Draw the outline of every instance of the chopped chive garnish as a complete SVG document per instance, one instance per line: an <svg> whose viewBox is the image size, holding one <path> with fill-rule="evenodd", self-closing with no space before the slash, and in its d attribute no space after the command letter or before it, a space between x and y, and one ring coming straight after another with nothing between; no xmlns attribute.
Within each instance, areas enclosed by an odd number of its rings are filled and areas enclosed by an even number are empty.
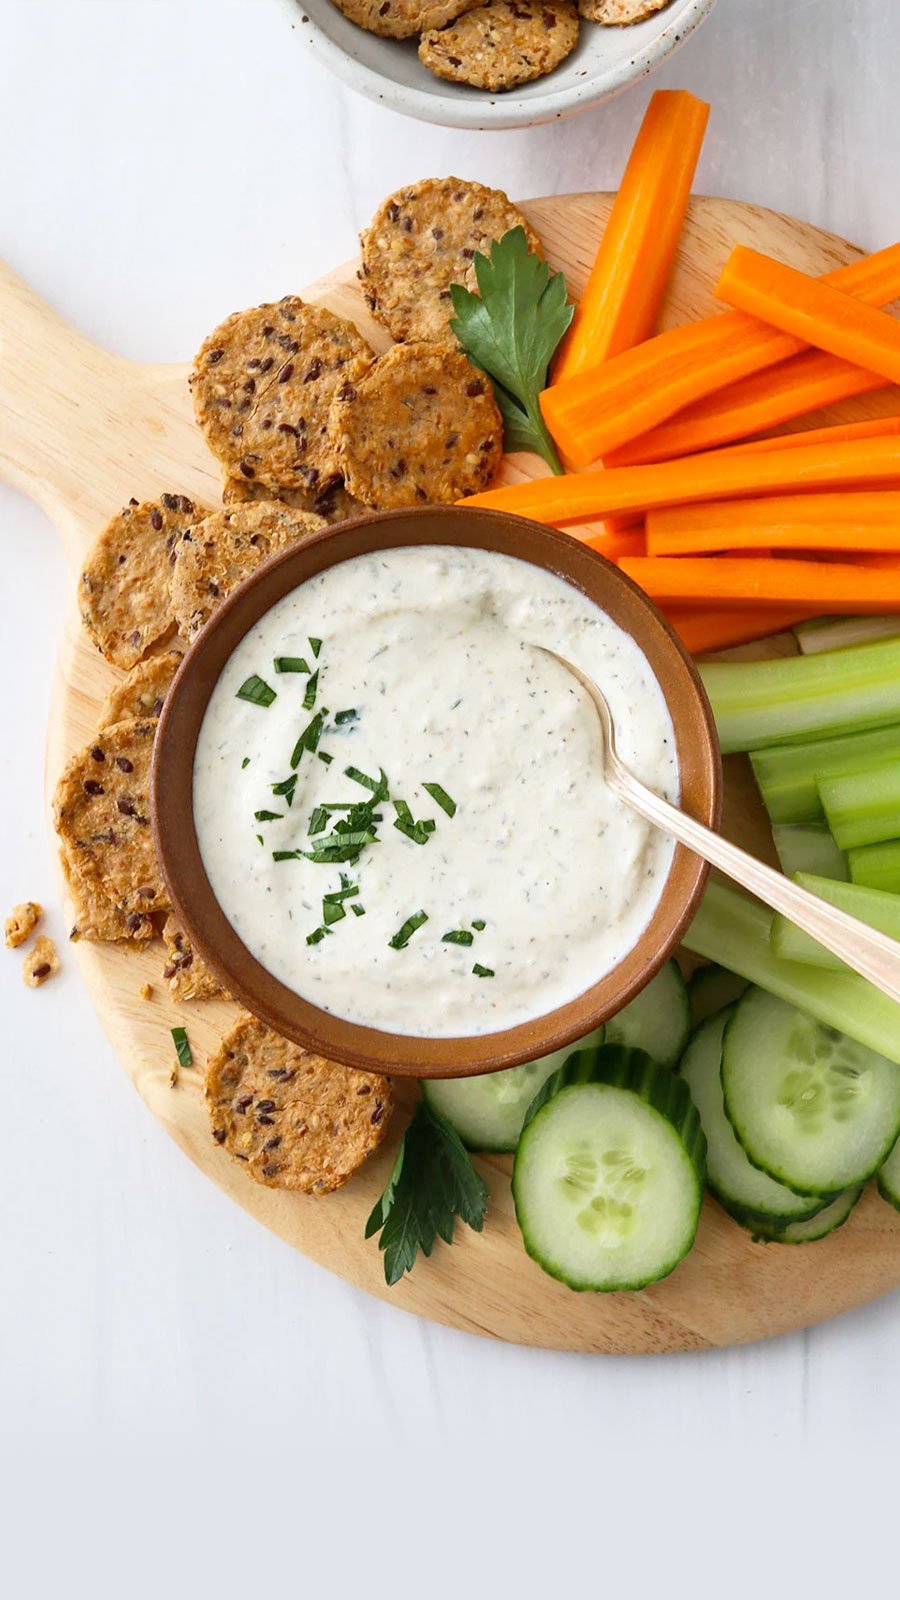
<svg viewBox="0 0 900 1600"><path fill-rule="evenodd" d="M330 892L323 896L323 904L340 904L345 900L355 897L359 892L358 884L351 884L345 873L341 873L342 886L340 890Z"/></svg>
<svg viewBox="0 0 900 1600"><path fill-rule="evenodd" d="M303 701L303 709L308 711L313 709L315 703L318 685L318 669L309 677Z"/></svg>
<svg viewBox="0 0 900 1600"><path fill-rule="evenodd" d="M328 818L328 811L322 806L317 806L314 810L311 816L308 829L309 835L314 835L321 834L327 826Z"/></svg>
<svg viewBox="0 0 900 1600"><path fill-rule="evenodd" d="M319 750L317 753L318 759L326 765L330 765L334 758L325 751Z"/></svg>
<svg viewBox="0 0 900 1600"><path fill-rule="evenodd" d="M360 917L366 914L365 909L359 902L355 901L351 903L351 910L355 916Z"/></svg>
<svg viewBox="0 0 900 1600"><path fill-rule="evenodd" d="M346 914L346 910L343 904L323 901L323 922L327 927L345 918Z"/></svg>
<svg viewBox="0 0 900 1600"><path fill-rule="evenodd" d="M282 797L286 800L289 809L292 805L298 780L296 774L293 774L286 779L272 785L272 791L274 795Z"/></svg>
<svg viewBox="0 0 900 1600"><path fill-rule="evenodd" d="M299 657L279 656L274 658L274 669L276 673L298 673L307 674L311 671L306 659Z"/></svg>
<svg viewBox="0 0 900 1600"><path fill-rule="evenodd" d="M273 861L298 860L303 858L304 852L297 850L281 850L272 852L272 857Z"/></svg>
<svg viewBox="0 0 900 1600"><path fill-rule="evenodd" d="M422 786L425 790L451 819L455 814L457 809L456 803L439 783L425 782Z"/></svg>
<svg viewBox="0 0 900 1600"><path fill-rule="evenodd" d="M402 799L395 799L392 803L394 804L397 814L400 819L411 823L413 821L412 814L407 802Z"/></svg>
<svg viewBox="0 0 900 1600"><path fill-rule="evenodd" d="M246 768L250 763L250 756L245 756L242 761L241 766L242 770Z"/></svg>
<svg viewBox="0 0 900 1600"><path fill-rule="evenodd" d="M495 976L494 970L486 967L478 963L474 963L472 970L473 974L481 978L491 978Z"/></svg>
<svg viewBox="0 0 900 1600"><path fill-rule="evenodd" d="M322 639L309 637L309 642L311 650L315 658L318 658L322 645Z"/></svg>
<svg viewBox="0 0 900 1600"><path fill-rule="evenodd" d="M481 919L472 919L472 927L477 931L482 931L485 929L486 925L485 921Z"/></svg>
<svg viewBox="0 0 900 1600"><path fill-rule="evenodd" d="M321 942L326 936L329 930L321 926L305 937L307 945L315 945Z"/></svg>
<svg viewBox="0 0 900 1600"><path fill-rule="evenodd" d="M254 818L259 822L265 822L282 819L283 814L264 809L254 812Z"/></svg>
<svg viewBox="0 0 900 1600"><path fill-rule="evenodd" d="M395 828L417 845L425 845L428 841L434 825L429 828L427 822L409 822L399 816L394 823Z"/></svg>
<svg viewBox="0 0 900 1600"><path fill-rule="evenodd" d="M322 730L326 712L320 709L300 735L295 746L290 759L290 765L293 770L298 766L304 751L315 752Z"/></svg>
<svg viewBox="0 0 900 1600"><path fill-rule="evenodd" d="M359 714L356 708L347 708L336 713L335 718L335 724L339 726L358 720Z"/></svg>
<svg viewBox="0 0 900 1600"><path fill-rule="evenodd" d="M236 697L262 707L268 708L277 697L276 692L260 677L256 674L252 674L244 682L236 693Z"/></svg>
<svg viewBox="0 0 900 1600"><path fill-rule="evenodd" d="M340 831L336 828L332 833L318 839L315 847L312 851L300 853L315 864L331 864L346 863L351 864L356 861L362 847L376 841L376 834L369 829Z"/></svg>
<svg viewBox="0 0 900 1600"><path fill-rule="evenodd" d="M423 909L409 917L389 941L389 947L396 949L402 949L406 947L413 934L425 923L429 920L428 915Z"/></svg>
<svg viewBox="0 0 900 1600"><path fill-rule="evenodd" d="M474 936L469 930L450 930L442 936L442 942L446 942L454 945L467 946L471 946L474 941Z"/></svg>
<svg viewBox="0 0 900 1600"><path fill-rule="evenodd" d="M261 834L257 834L256 837L258 843L262 846L264 846L264 839Z"/></svg>
<svg viewBox="0 0 900 1600"><path fill-rule="evenodd" d="M346 776L371 791L376 799L389 799L389 788L388 779L384 769L380 769L380 776L378 780L372 778L353 765L343 769Z"/></svg>
<svg viewBox="0 0 900 1600"><path fill-rule="evenodd" d="M193 1059L191 1047L184 1027L175 1027L171 1029L171 1033L179 1065L184 1068L190 1068L193 1064Z"/></svg>

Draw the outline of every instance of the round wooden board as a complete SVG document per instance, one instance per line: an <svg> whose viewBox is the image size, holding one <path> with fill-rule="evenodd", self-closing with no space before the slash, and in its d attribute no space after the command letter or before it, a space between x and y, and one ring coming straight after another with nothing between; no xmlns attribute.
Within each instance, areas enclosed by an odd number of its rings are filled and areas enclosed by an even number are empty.
<svg viewBox="0 0 900 1600"><path fill-rule="evenodd" d="M257 1219L301 1251L367 1291L443 1324L524 1344L591 1352L655 1352L723 1346L795 1329L834 1315L900 1286L900 1218L873 1193L866 1194L844 1229L805 1249L757 1245L708 1200L693 1253L667 1281L635 1295L574 1294L542 1274L524 1253L515 1223L505 1157L478 1162L491 1188L491 1211L482 1236L460 1228L453 1249L442 1245L398 1286L386 1290L379 1251L363 1237L364 1222L390 1168L415 1087L399 1085L400 1106L385 1146L356 1179L336 1195L315 1199L256 1187L212 1142L201 1098L202 1064L235 1013L227 1002L172 1006L160 978L160 945L141 951L77 943L65 954L78 962L96 1009L126 1072L155 1116L199 1167ZM74 578L96 529L126 500L173 489L217 505L219 478L193 421L184 368L139 366L98 350L62 323L10 271L0 268L0 475L41 503L59 527L73 571L73 601L60 651L57 688L48 735L48 796L68 755L91 736L100 702L116 676L91 647L77 622ZM858 254L842 240L759 208L711 198L694 201L662 323L680 323L715 308L710 288L733 242L743 242L821 272ZM609 196L581 195L533 201L524 207L574 296L580 294L610 202ZM350 263L306 290L305 295L353 318L380 350L389 341L369 318ZM728 830L767 854L771 843L740 763L731 763ZM170 1027L186 1024L199 1071L184 1071L173 1089ZM897 408L893 393L856 401L835 414L862 417ZM509 478L527 474L536 463L522 456L506 464ZM152 1002L138 998L144 982L155 985Z"/></svg>

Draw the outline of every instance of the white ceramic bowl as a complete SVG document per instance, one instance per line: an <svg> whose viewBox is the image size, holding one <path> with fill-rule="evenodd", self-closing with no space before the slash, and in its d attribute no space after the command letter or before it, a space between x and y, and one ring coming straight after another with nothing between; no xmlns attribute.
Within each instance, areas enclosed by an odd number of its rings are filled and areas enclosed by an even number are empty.
<svg viewBox="0 0 900 1600"><path fill-rule="evenodd" d="M418 61L417 42L382 39L351 24L329 0L281 0L298 35L317 58L356 91L399 112L433 123L475 129L512 128L547 122L569 116L610 97L648 74L676 49L712 10L717 0L670 0L669 6L642 22L628 27L602 27L585 21L577 48L553 74L501 96L440 80Z"/></svg>

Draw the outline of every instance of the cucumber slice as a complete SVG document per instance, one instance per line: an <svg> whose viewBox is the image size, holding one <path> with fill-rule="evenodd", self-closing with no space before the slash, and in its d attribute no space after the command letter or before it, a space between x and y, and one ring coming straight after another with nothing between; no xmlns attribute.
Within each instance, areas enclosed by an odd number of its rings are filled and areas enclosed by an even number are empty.
<svg viewBox="0 0 900 1600"><path fill-rule="evenodd" d="M608 1045L574 1054L542 1087L527 1113L514 1164L513 1191L517 1217L527 1251L547 1273L577 1290L613 1291L640 1288L668 1275L692 1247L700 1214L705 1163L705 1139L686 1084L642 1051Z"/></svg>
<svg viewBox="0 0 900 1600"><path fill-rule="evenodd" d="M723 967L712 964L697 969L691 977L687 986L692 1025L695 1028L724 1009L733 1005L743 994L749 986L747 980Z"/></svg>
<svg viewBox="0 0 900 1600"><path fill-rule="evenodd" d="M847 1190L835 1197L811 1218L791 1221L781 1225L771 1219L747 1213L743 1215L731 1214L761 1242L799 1245L814 1242L835 1231L846 1222L863 1191L860 1185Z"/></svg>
<svg viewBox="0 0 900 1600"><path fill-rule="evenodd" d="M722 1076L726 1112L750 1161L781 1183L804 1193L831 1194L861 1184L880 1166L900 1132L900 1073L891 1061L779 999L754 987L742 998L724 1034Z"/></svg>
<svg viewBox="0 0 900 1600"><path fill-rule="evenodd" d="M469 1078L423 1080L421 1086L424 1095L431 1105L451 1122L467 1149L485 1152L515 1152L527 1109L543 1084L575 1051L597 1047L603 1043L604 1031L602 1026L579 1042L520 1066Z"/></svg>
<svg viewBox="0 0 900 1600"><path fill-rule="evenodd" d="M606 1023L606 1042L644 1051L662 1066L674 1068L683 1052L691 1031L690 1010L686 985L676 961L669 960L634 999Z"/></svg>
<svg viewBox="0 0 900 1600"><path fill-rule="evenodd" d="M877 1187L879 1195L900 1212L900 1138L896 1143L877 1173Z"/></svg>
<svg viewBox="0 0 900 1600"><path fill-rule="evenodd" d="M725 1111L720 1074L724 1033L736 1009L733 1005L703 1023L693 1035L678 1069L688 1086L698 1112L707 1142L707 1185L732 1216L750 1212L771 1222L778 1220L787 1222L812 1216L823 1208L822 1196L798 1194L753 1166L736 1138Z"/></svg>

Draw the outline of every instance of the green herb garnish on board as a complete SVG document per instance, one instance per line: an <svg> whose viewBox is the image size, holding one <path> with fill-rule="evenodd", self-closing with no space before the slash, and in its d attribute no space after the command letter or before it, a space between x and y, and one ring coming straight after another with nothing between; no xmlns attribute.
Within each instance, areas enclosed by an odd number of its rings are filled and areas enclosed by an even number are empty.
<svg viewBox="0 0 900 1600"><path fill-rule="evenodd" d="M450 290L455 317L449 323L465 353L491 378L504 423L506 451L531 451L541 456L557 476L563 470L540 411L539 396L546 385L550 361L572 320L574 309L568 302L565 279L529 250L524 229L519 225L491 244L489 258L477 252L473 260L479 294L455 283Z"/></svg>
<svg viewBox="0 0 900 1600"><path fill-rule="evenodd" d="M310 667L304 658L296 657L280 656L274 658L274 669L276 673L295 673L306 674L310 673Z"/></svg>
<svg viewBox="0 0 900 1600"><path fill-rule="evenodd" d="M451 818L455 815L457 808L456 803L440 783L427 782L422 784L424 789L431 797L445 812Z"/></svg>
<svg viewBox="0 0 900 1600"><path fill-rule="evenodd" d="M409 916L389 941L389 947L396 949L405 949L414 933L429 920L428 915L423 909Z"/></svg>
<svg viewBox="0 0 900 1600"><path fill-rule="evenodd" d="M420 1099L402 1141L389 1181L368 1219L365 1232L367 1238L380 1233L379 1248L384 1254L385 1280L390 1287L412 1268L419 1251L429 1257L438 1237L452 1244L456 1217L477 1232L482 1231L489 1195L488 1188L476 1171L455 1130L427 1101Z"/></svg>
<svg viewBox="0 0 900 1600"><path fill-rule="evenodd" d="M276 692L260 677L256 674L251 674L244 682L236 693L236 697L267 709L277 697Z"/></svg>
<svg viewBox="0 0 900 1600"><path fill-rule="evenodd" d="M184 1027L173 1027L171 1033L179 1065L183 1068L190 1068L193 1064L192 1050Z"/></svg>

